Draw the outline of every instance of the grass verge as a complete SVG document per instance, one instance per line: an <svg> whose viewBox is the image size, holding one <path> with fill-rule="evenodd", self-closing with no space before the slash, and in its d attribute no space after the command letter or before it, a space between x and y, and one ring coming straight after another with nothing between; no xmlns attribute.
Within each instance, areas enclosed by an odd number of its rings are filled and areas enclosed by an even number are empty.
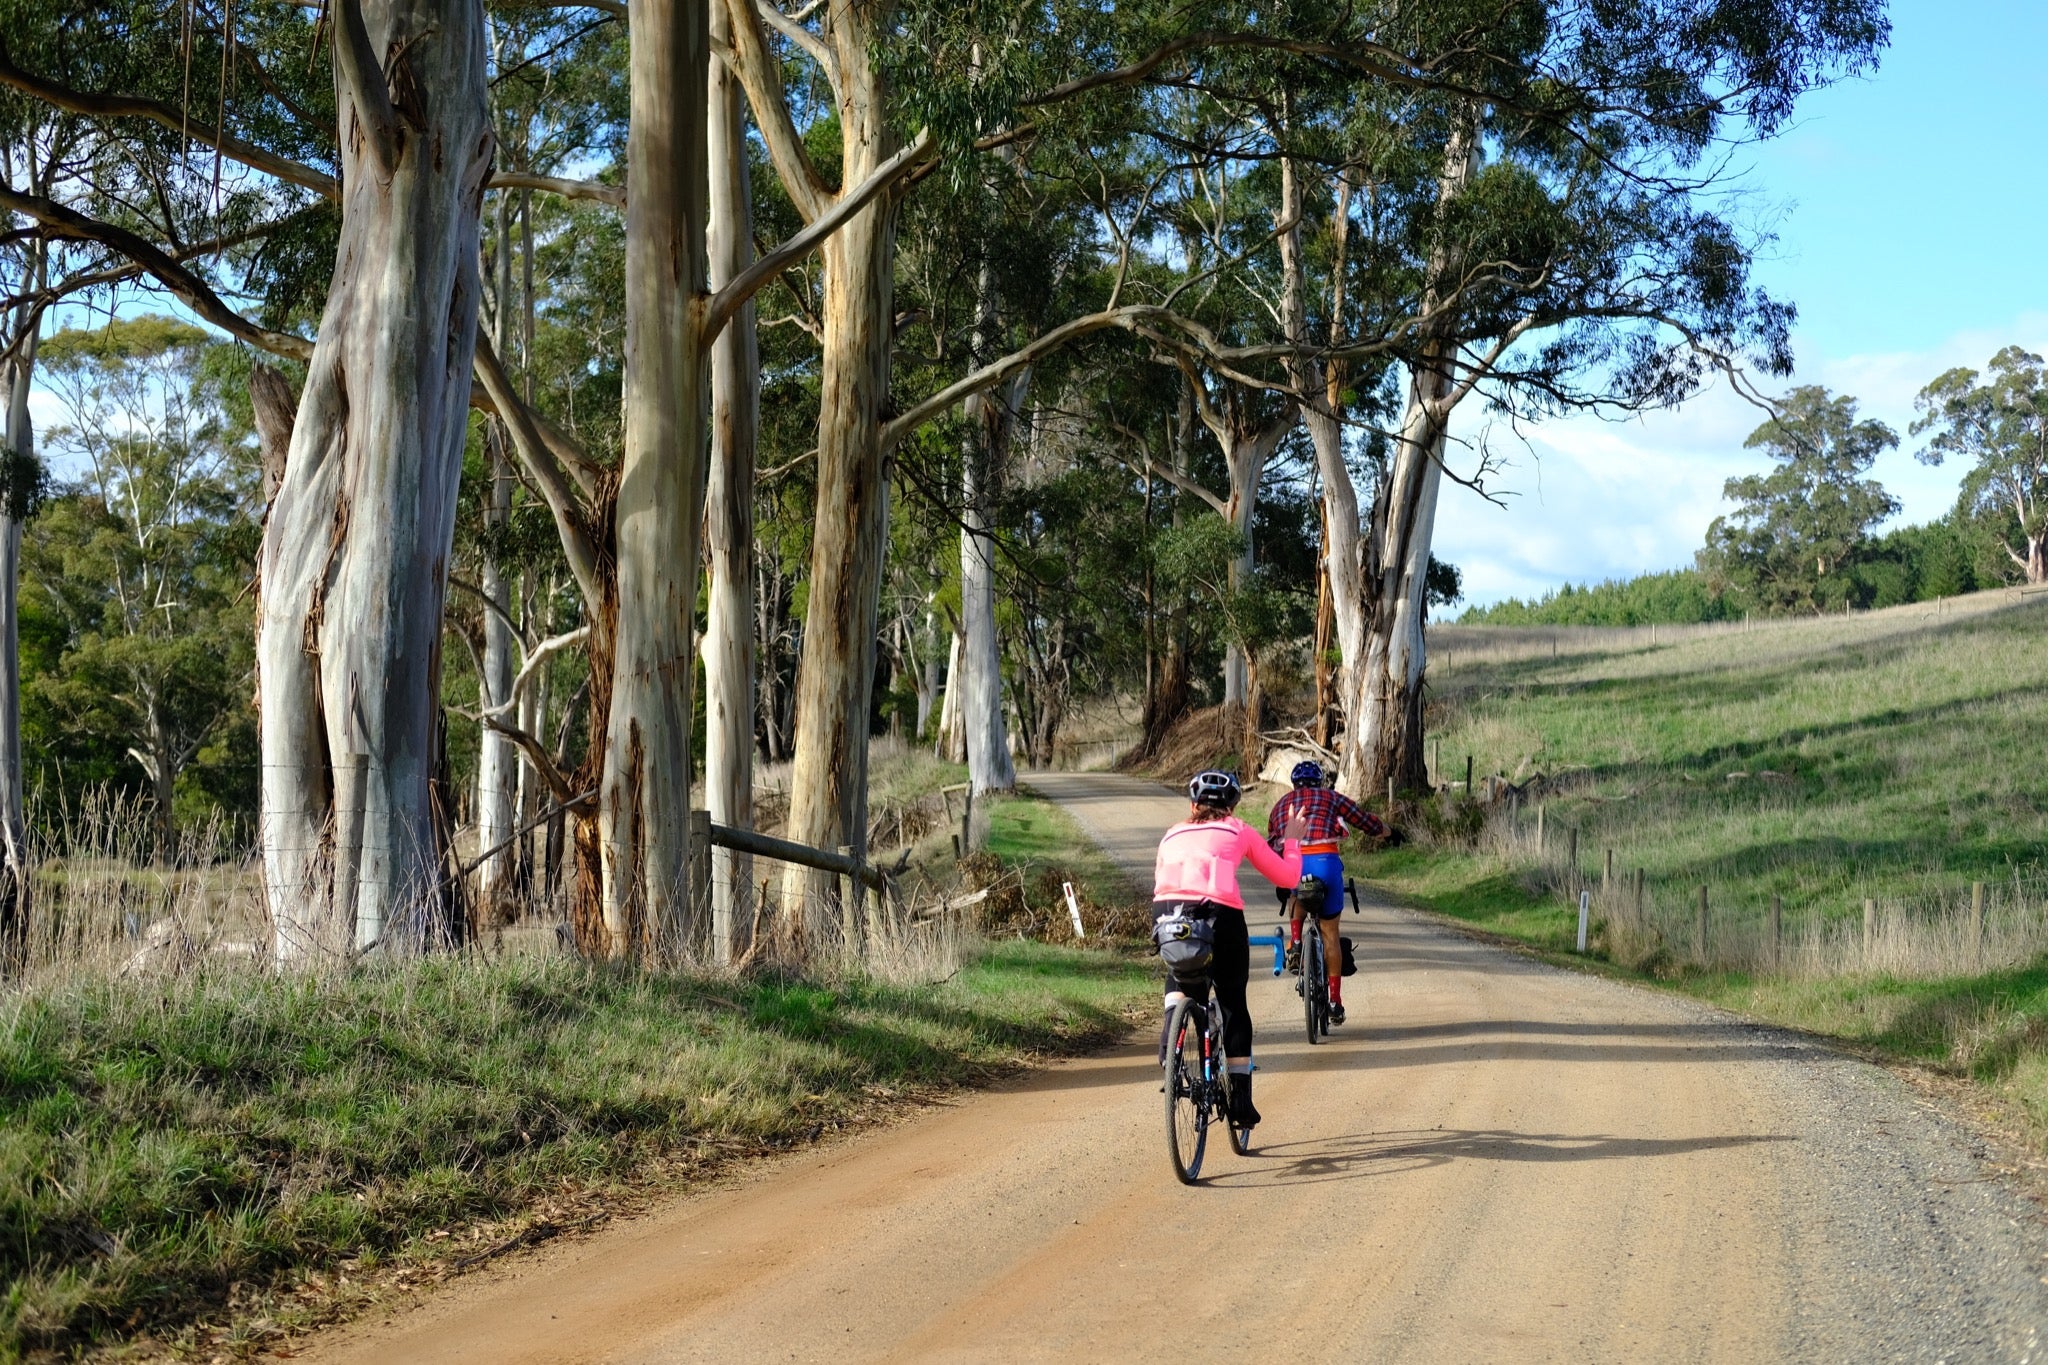
<svg viewBox="0 0 2048 1365"><path fill-rule="evenodd" d="M1141 965L1115 956L1012 941L988 947L946 982L924 985L638 974L564 960L430 961L328 979L225 973L171 982L86 977L5 1002L0 1022L0 1359L68 1355L128 1341L147 1348L240 1354L333 1311L346 1286L390 1273L431 1275L549 1233L659 1172L665 1185L732 1159L802 1142L920 1096L989 1079L1034 1058L1083 1050L1119 1033L1153 987Z"/></svg>

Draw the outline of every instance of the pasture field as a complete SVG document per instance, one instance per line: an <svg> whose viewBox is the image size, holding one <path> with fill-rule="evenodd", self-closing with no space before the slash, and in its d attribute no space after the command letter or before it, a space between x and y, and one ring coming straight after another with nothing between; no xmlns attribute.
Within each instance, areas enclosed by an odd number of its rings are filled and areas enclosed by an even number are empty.
<svg viewBox="0 0 2048 1365"><path fill-rule="evenodd" d="M2048 774L2038 759L2048 718L2048 597L1997 591L1863 615L1666 630L1458 629L1433 636L1431 752L1437 782L1461 787L1468 753L1476 773L1534 785L1525 797L1492 801L1476 840L1425 837L1364 864L1375 880L1408 899L1558 954L1575 951L1577 890L1590 892L1592 956L1736 1008L1996 1082L2028 1110L2038 1142L2048 1135Z"/></svg>

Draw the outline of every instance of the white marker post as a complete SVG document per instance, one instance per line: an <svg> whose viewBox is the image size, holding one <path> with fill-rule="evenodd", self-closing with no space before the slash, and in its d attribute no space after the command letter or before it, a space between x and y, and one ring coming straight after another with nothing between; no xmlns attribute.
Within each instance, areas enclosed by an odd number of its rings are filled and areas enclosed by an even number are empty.
<svg viewBox="0 0 2048 1365"><path fill-rule="evenodd" d="M1590 901L1590 892L1582 890L1579 897L1577 934L1577 952L1583 955L1587 950L1588 928Z"/></svg>
<svg viewBox="0 0 2048 1365"><path fill-rule="evenodd" d="M1063 889L1077 939L1085 938L1085 930L1075 891L1070 882L1062 882Z"/></svg>

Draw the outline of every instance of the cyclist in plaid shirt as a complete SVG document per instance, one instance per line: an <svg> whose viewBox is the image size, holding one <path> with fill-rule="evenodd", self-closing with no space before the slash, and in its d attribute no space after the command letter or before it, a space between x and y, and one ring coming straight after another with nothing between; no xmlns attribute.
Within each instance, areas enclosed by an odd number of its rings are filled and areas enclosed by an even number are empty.
<svg viewBox="0 0 2048 1365"><path fill-rule="evenodd" d="M1339 922L1343 906L1344 869L1338 849L1348 833L1365 833L1380 839L1388 833L1385 823L1351 799L1325 786L1325 775L1319 764L1310 761L1297 764L1290 774L1294 789L1275 803L1269 815L1269 835L1276 834L1298 817L1307 829L1301 840L1303 878L1316 877L1325 891L1321 901L1288 893L1281 893L1291 908L1290 965L1298 971L1304 909L1315 912L1325 947L1332 1024L1343 1024L1345 1015L1341 999L1341 956Z"/></svg>

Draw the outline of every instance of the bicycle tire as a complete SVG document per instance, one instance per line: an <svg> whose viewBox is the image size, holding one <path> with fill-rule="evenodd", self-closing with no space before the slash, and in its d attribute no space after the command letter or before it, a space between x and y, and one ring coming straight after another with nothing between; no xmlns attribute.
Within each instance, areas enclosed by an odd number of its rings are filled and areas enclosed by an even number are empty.
<svg viewBox="0 0 2048 1365"><path fill-rule="evenodd" d="M1164 1090L1167 1144L1175 1175L1184 1184L1193 1184L1198 1178L1206 1146L1208 1109L1203 1091L1207 1083L1202 1076L1202 1049L1205 1026L1197 1026L1193 1018L1195 1007L1188 1001L1177 1004L1169 1018L1167 1033L1168 1045Z"/></svg>
<svg viewBox="0 0 2048 1365"><path fill-rule="evenodd" d="M1319 925L1309 924L1303 938L1302 953L1302 994L1307 1035L1311 1045L1318 1044L1325 1029L1328 993L1326 969Z"/></svg>
<svg viewBox="0 0 2048 1365"><path fill-rule="evenodd" d="M1220 1002L1212 999L1211 1031L1213 1056L1224 1060L1224 1069L1219 1073L1215 1109L1222 1117L1233 1153L1240 1156L1249 1154L1251 1147L1251 1128L1238 1125L1230 1117L1234 1083L1228 1070L1226 1053L1223 1041L1223 1009Z"/></svg>

